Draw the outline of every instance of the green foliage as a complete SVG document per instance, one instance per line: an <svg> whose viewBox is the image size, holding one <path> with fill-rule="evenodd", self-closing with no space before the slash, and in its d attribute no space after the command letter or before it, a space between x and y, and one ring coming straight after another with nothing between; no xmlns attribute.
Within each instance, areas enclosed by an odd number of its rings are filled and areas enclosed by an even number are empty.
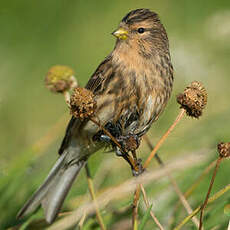
<svg viewBox="0 0 230 230"><path fill-rule="evenodd" d="M145 226L147 222L150 217L150 213L152 206L152 204L146 211L142 219L138 228L138 230L144 230L145 228Z"/></svg>

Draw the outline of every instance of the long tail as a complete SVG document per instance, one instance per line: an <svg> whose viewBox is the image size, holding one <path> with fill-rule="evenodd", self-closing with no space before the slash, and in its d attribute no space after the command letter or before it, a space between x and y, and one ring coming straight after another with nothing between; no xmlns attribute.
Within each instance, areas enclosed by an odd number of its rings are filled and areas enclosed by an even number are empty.
<svg viewBox="0 0 230 230"><path fill-rule="evenodd" d="M46 221L51 224L55 219L63 203L66 196L80 170L86 162L81 160L74 164L66 165L65 160L67 153L68 152L64 152L59 158L51 170L44 182L26 203L18 213L16 218L20 218L32 212L33 212L41 203L45 211Z"/></svg>

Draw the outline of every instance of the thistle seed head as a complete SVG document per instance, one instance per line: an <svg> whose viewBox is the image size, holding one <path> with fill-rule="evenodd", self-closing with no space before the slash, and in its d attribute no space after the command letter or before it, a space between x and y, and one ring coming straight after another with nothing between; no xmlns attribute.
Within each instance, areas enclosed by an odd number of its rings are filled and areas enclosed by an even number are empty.
<svg viewBox="0 0 230 230"><path fill-rule="evenodd" d="M74 76L74 72L70 67L61 65L56 65L52 67L51 67L48 72L45 79L45 84L48 89L53 92L58 93L63 93L63 92L71 89L72 88L77 87L77 81Z"/></svg>
<svg viewBox="0 0 230 230"><path fill-rule="evenodd" d="M218 144L217 149L218 147L219 156L223 158L225 158L230 157L230 142L224 143L222 142Z"/></svg>
<svg viewBox="0 0 230 230"><path fill-rule="evenodd" d="M78 118L83 119L91 117L94 113L96 108L96 102L94 98L94 94L90 91L84 88L78 87L76 88L75 88L73 93L70 99L70 103L71 113L74 117Z"/></svg>
<svg viewBox="0 0 230 230"><path fill-rule="evenodd" d="M177 95L177 101L181 106L181 108L185 109L188 116L194 117L195 118L199 118L202 114L202 112L205 107L207 103L207 93L204 87L201 83L197 81L193 81L189 86L185 88L184 92Z"/></svg>

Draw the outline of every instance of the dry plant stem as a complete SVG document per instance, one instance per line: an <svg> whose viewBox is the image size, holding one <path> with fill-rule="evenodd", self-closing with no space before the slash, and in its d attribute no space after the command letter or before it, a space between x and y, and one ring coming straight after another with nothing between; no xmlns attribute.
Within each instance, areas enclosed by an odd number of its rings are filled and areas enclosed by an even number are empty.
<svg viewBox="0 0 230 230"><path fill-rule="evenodd" d="M213 185L216 175L217 172L221 162L223 158L221 157L220 156L217 160L216 164L211 180L207 194L204 202L201 207L200 217L200 221L199 230L203 229L202 228L203 222L203 216L205 208L207 205L208 201Z"/></svg>
<svg viewBox="0 0 230 230"><path fill-rule="evenodd" d="M160 230L164 230L163 226L161 225L159 221L154 214L152 210L150 210L150 214L152 218ZM147 209L148 208L150 207L149 202L147 198L147 196L144 188L142 184L140 184L142 193L143 195L144 201L146 205Z"/></svg>
<svg viewBox="0 0 230 230"><path fill-rule="evenodd" d="M120 144L121 143L117 143L119 142L112 136L110 132L105 129L100 123L101 122L99 122L93 118L91 117L90 116L90 120L94 123L101 129L102 129L105 134L111 138L111 139L120 149L122 152L122 148Z"/></svg>
<svg viewBox="0 0 230 230"><path fill-rule="evenodd" d="M133 214L132 218L133 230L137 230L138 228L138 208L139 204L140 190L140 184L138 184L134 194L133 207L133 212L132 216Z"/></svg>
<svg viewBox="0 0 230 230"><path fill-rule="evenodd" d="M148 167L152 159L155 155L157 151L161 146L164 142L168 136L172 131L178 123L183 117L186 112L184 109L181 109L177 117L174 122L167 131L161 138L158 142L145 162L143 167L146 168Z"/></svg>
<svg viewBox="0 0 230 230"><path fill-rule="evenodd" d="M180 230L191 218L197 214L198 214L202 207L203 206L200 206L194 210L193 213L192 213L188 216L177 226L172 230ZM227 185L227 186L216 193L211 197L208 199L207 204L209 204L213 202L220 197L225 193L230 190L230 184Z"/></svg>
<svg viewBox="0 0 230 230"><path fill-rule="evenodd" d="M183 109L181 109L175 121L174 122L167 131L158 142L155 147L152 151L147 159L144 164L143 168L147 168L150 163L152 159L155 155L157 151L164 142L168 136L175 127L178 122L182 119L186 111ZM134 202L137 204L138 204L139 197L140 191L140 185L138 185L135 192ZM135 217L137 216L137 212L136 214L137 209L133 209L133 227L135 227L136 221ZM134 208L135 208L135 204L133 203L134 204ZM136 196L137 195L139 196Z"/></svg>
<svg viewBox="0 0 230 230"><path fill-rule="evenodd" d="M90 117L90 120L94 123L101 129L102 129L105 134L110 137L113 142L119 147L122 152L123 152L122 146L118 142L111 134L111 133L104 128L99 122L94 119L95 118ZM127 154L126 153L127 157L132 165L133 169L136 171L138 171L138 168L136 164L135 163L134 159Z"/></svg>
<svg viewBox="0 0 230 230"><path fill-rule="evenodd" d="M143 136L143 138L147 144L151 152L154 148L154 144L153 146L150 140L147 135L147 134ZM163 165L164 164L160 157L159 157L157 153L156 153L154 157L155 157L155 158L158 163L158 164Z"/></svg>
<svg viewBox="0 0 230 230"><path fill-rule="evenodd" d="M78 225L80 229L81 230L83 229L83 225L87 215L86 216L86 212L84 212L81 219L80 220Z"/></svg>
<svg viewBox="0 0 230 230"><path fill-rule="evenodd" d="M189 153L186 157L182 157L174 161L169 164L163 169L158 169L149 173L145 173L136 178L132 178L126 181L121 184L108 188L102 191L99 196L97 196L98 205L100 205L100 209L105 207L109 203L112 201L119 201L123 198L128 196L136 187L137 184L142 183L143 185L147 185L151 183L155 180L165 177L165 172L171 172L175 171L179 172L187 168L191 168L198 163L203 162L207 160L207 156L202 156L199 154ZM86 211L88 215L95 213L95 208L93 202L84 202L68 216L57 221L47 228L47 230L58 230L62 229L63 230L68 229L78 222L81 218L84 211ZM230 185L229 188L230 190Z"/></svg>
<svg viewBox="0 0 230 230"><path fill-rule="evenodd" d="M203 171L201 174L196 180L187 190L184 194L184 197L187 198L189 197L198 186L205 177L210 171L211 169L215 167L216 163L216 160L215 160L209 164ZM173 214L174 212L175 214L178 209L180 204L181 204L179 200L178 202L175 206L173 212Z"/></svg>
<svg viewBox="0 0 230 230"><path fill-rule="evenodd" d="M230 230L230 219L228 225L228 230Z"/></svg>
<svg viewBox="0 0 230 230"><path fill-rule="evenodd" d="M68 91L64 91L63 94L66 102L68 106L69 108L70 106L70 95Z"/></svg>
<svg viewBox="0 0 230 230"><path fill-rule="evenodd" d="M167 175L172 185L180 200L188 214L192 213L193 211L190 205L183 194L176 182L174 178L168 173L165 175ZM147 135L145 135L144 138L148 145L151 151L153 148L153 146L150 141ZM155 155L157 161L163 168L164 166L164 164L160 157L157 155ZM194 223L197 228L199 227L199 222L197 218L195 217L192 218L192 219Z"/></svg>
<svg viewBox="0 0 230 230"><path fill-rule="evenodd" d="M106 230L106 228L103 222L103 220L100 213L96 198L94 189L93 182L90 172L89 168L87 163L86 162L85 168L87 177L88 185L91 197L94 203L96 215L97 219L101 229L104 230Z"/></svg>
<svg viewBox="0 0 230 230"><path fill-rule="evenodd" d="M184 195L186 198L190 196L195 189L196 189L199 184L203 179L205 176L206 175L210 172L211 169L215 167L216 163L216 160L215 160L205 168L202 173L198 178L188 189L184 194Z"/></svg>
<svg viewBox="0 0 230 230"><path fill-rule="evenodd" d="M133 230L138 230L138 208L139 204L140 190L140 184L138 184L135 191L134 195L133 204L133 211L132 218ZM136 152L135 150L133 151L132 152L134 163L134 165L137 165L137 159Z"/></svg>
<svg viewBox="0 0 230 230"><path fill-rule="evenodd" d="M180 200L188 214L191 214L193 211L190 205L181 191L173 177L169 174L168 175L168 176L174 188L174 189L179 197ZM199 227L199 222L197 218L197 217L194 216L192 219L193 222L198 229Z"/></svg>

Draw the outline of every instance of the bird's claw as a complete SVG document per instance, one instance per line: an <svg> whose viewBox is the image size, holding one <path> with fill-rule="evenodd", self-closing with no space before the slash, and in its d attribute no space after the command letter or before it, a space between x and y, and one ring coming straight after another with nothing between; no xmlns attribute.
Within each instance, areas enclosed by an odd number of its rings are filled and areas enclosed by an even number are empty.
<svg viewBox="0 0 230 230"><path fill-rule="evenodd" d="M144 168L143 168L141 163L141 159L137 159L135 150L139 147L140 143L140 140L138 136L134 134L130 134L125 136L120 135L120 136L116 138L117 142L120 144L121 148L117 146L109 136L102 133L98 133L98 134L94 136L95 140L98 140L112 145L117 156L122 157L128 162L131 167L133 176L138 176L144 172ZM132 152L133 157L133 161L132 159L130 159L128 152Z"/></svg>
<svg viewBox="0 0 230 230"><path fill-rule="evenodd" d="M132 172L133 176L137 177L138 176L142 174L145 170L142 165L141 162L142 164L142 160L140 159L139 158L136 162L136 168L138 169L134 170L136 169L132 169Z"/></svg>

